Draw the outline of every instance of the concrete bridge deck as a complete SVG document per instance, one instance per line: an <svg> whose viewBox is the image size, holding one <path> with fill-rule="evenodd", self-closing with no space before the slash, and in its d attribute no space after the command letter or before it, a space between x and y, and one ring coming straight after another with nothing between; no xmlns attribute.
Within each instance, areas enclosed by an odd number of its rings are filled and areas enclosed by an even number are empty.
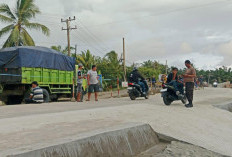
<svg viewBox="0 0 232 157"><path fill-rule="evenodd" d="M36 104L12 106L6 106L0 107L0 156L4 156L14 154L18 154L22 152L27 152L50 146L56 143L61 143L83 137L86 132L96 131L120 125L125 125L129 123L147 123L157 132L213 151L225 155L232 156L232 113L212 106L218 104L224 104L232 101L232 89L219 89L209 88L204 90L196 91L195 96L194 108L188 109L183 106L180 102L176 102L169 106L164 105L159 94L153 96L148 100L143 99L132 101L127 98L120 98L100 100L99 102L85 102L81 104L68 102L64 102L45 104Z"/></svg>

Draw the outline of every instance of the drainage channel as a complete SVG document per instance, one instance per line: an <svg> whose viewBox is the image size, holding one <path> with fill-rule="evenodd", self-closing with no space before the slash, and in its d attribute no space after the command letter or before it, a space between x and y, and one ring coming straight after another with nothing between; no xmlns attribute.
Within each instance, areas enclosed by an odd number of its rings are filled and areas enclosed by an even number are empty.
<svg viewBox="0 0 232 157"><path fill-rule="evenodd" d="M178 156L191 157L205 156L216 157L222 157L222 155L213 152L197 146L183 142L179 141L176 139L157 133L152 129L150 125L146 124L129 124L127 125L114 127L101 132L89 133L88 136L84 135L83 138L74 138L68 142L67 141L63 143L51 145L43 148L34 148L34 150L25 150L22 152L18 152L16 151L11 154L5 155L8 157L127 157L131 156L140 157L180 157Z"/></svg>
<svg viewBox="0 0 232 157"><path fill-rule="evenodd" d="M226 104L214 105L213 106L218 108L221 109L231 112L232 112L232 103L224 103Z"/></svg>

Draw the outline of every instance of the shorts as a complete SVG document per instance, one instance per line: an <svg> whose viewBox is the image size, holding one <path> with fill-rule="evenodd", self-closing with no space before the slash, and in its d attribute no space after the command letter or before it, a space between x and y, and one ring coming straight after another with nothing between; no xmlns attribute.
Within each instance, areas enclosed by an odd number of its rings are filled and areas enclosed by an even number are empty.
<svg viewBox="0 0 232 157"><path fill-rule="evenodd" d="M77 86L77 93L82 93L82 84L78 83Z"/></svg>
<svg viewBox="0 0 232 157"><path fill-rule="evenodd" d="M97 84L91 84L90 86L89 84L88 92L91 93L95 92L99 92L99 85Z"/></svg>

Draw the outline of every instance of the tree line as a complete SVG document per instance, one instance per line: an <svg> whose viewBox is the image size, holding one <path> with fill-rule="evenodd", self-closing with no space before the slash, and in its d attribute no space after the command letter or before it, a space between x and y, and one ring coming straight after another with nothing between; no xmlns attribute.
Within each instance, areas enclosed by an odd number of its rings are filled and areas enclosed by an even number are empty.
<svg viewBox="0 0 232 157"><path fill-rule="evenodd" d="M93 64L97 65L98 69L98 70L104 77L106 79L110 81L111 80L114 82L113 85L116 86L115 79L116 81L118 77L121 81L123 78L123 68L122 63L120 60L119 54L114 51L109 52L103 57L96 56L92 54L88 49L87 51L83 51L75 56L73 53L73 57L76 57L76 61L78 65L78 63L82 63L87 71L88 70L89 70ZM130 73L133 69L133 67L137 67L140 72L145 78L150 79L154 77L157 81L160 74L165 74L167 69L168 74L172 71L172 67L167 66L155 60L148 60L141 63L136 63L127 66L127 77L128 79ZM208 70L200 69L196 68L197 76L198 77L202 76L204 81L212 84L215 80L216 81L220 83L228 81L232 81L232 69L224 66L212 70ZM183 68L178 70L180 75L184 73L186 69L187 68Z"/></svg>

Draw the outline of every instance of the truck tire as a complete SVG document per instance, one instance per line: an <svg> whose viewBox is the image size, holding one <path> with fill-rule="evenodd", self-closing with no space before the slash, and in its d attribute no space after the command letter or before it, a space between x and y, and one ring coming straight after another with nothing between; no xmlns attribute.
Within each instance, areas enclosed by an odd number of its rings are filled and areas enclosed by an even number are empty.
<svg viewBox="0 0 232 157"><path fill-rule="evenodd" d="M48 91L46 89L42 89L43 91L43 95L44 103L46 103L50 102L50 97Z"/></svg>
<svg viewBox="0 0 232 157"><path fill-rule="evenodd" d="M9 95L11 96L7 96L7 101L5 102L4 103L8 105L12 105L21 104L23 99L23 97L21 96Z"/></svg>

